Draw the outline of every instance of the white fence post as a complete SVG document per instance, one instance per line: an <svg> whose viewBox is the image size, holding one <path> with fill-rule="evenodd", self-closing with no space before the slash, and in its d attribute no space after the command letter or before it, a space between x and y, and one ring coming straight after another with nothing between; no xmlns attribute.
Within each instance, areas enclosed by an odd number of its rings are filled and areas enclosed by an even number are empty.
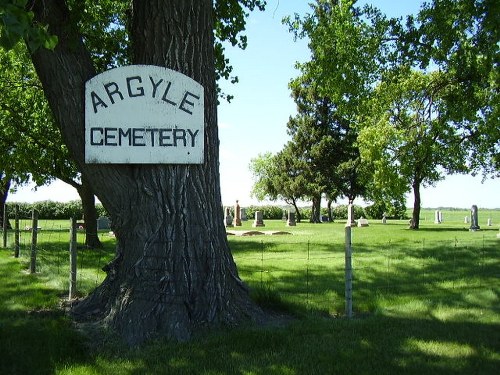
<svg viewBox="0 0 500 375"><path fill-rule="evenodd" d="M345 227L345 313L348 318L352 318L352 253L351 230L351 226L348 222Z"/></svg>

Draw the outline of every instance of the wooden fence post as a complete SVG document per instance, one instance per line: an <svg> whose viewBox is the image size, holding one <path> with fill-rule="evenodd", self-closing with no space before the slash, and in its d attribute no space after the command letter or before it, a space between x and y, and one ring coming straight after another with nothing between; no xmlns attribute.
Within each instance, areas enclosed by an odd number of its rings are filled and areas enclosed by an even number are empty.
<svg viewBox="0 0 500 375"><path fill-rule="evenodd" d="M36 252L37 242L38 220L38 211L34 209L33 208L32 215L32 233L31 250L30 269L30 273L32 274L36 272Z"/></svg>
<svg viewBox="0 0 500 375"><path fill-rule="evenodd" d="M68 299L70 300L76 295L77 289L77 236L76 219L71 217L70 236L70 244L69 248L70 256L70 277L69 294Z"/></svg>
<svg viewBox="0 0 500 375"><path fill-rule="evenodd" d="M345 313L348 318L352 318L352 247L351 226L348 222L345 227Z"/></svg>
<svg viewBox="0 0 500 375"><path fill-rule="evenodd" d="M3 248L6 248L7 246L7 204L4 205L3 216L3 227L2 225L3 233Z"/></svg>
<svg viewBox="0 0 500 375"><path fill-rule="evenodd" d="M19 206L17 203L15 206L15 243L14 254L15 258L19 258L20 241L20 237L19 218Z"/></svg>

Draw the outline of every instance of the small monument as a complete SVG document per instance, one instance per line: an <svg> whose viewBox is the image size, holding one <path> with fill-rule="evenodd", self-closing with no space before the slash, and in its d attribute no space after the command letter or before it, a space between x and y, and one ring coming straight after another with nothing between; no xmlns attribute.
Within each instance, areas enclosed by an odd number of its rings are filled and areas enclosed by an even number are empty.
<svg viewBox="0 0 500 375"><path fill-rule="evenodd" d="M470 214L471 225L469 229L471 231L475 231L480 230L480 226L478 224L478 209L476 205L473 205L471 208L471 216Z"/></svg>
<svg viewBox="0 0 500 375"><path fill-rule="evenodd" d="M434 223L436 224L440 224L441 222L441 212L439 210L435 210L435 218Z"/></svg>
<svg viewBox="0 0 500 375"><path fill-rule="evenodd" d="M225 217L224 221L225 227L231 227L233 226L232 221L233 223L233 218L230 212L230 210L228 206L225 210Z"/></svg>
<svg viewBox="0 0 500 375"><path fill-rule="evenodd" d="M246 208L242 208L240 209L241 215L241 217L240 215L242 221L247 221L248 219L246 211Z"/></svg>
<svg viewBox="0 0 500 375"><path fill-rule="evenodd" d="M488 218L487 223L488 226L492 226L492 219L490 218Z"/></svg>
<svg viewBox="0 0 500 375"><path fill-rule="evenodd" d="M464 219L464 223L467 224L469 223L469 216L465 216Z"/></svg>
<svg viewBox="0 0 500 375"><path fill-rule="evenodd" d="M110 221L108 217L102 216L97 219L97 230L101 230L105 229L109 230L110 228Z"/></svg>
<svg viewBox="0 0 500 375"><path fill-rule="evenodd" d="M347 208L348 210L348 215L347 219L346 226L352 226L350 227L356 226L356 223L354 219L354 208L353 204L349 203Z"/></svg>
<svg viewBox="0 0 500 375"><path fill-rule="evenodd" d="M265 225L263 221L263 215L262 211L256 211L255 214L255 219L253 225L252 223L252 227L264 227Z"/></svg>
<svg viewBox="0 0 500 375"><path fill-rule="evenodd" d="M236 204L234 210L235 217L233 222L234 226L242 226L241 219L241 215L240 206L238 202L238 200L236 200Z"/></svg>
<svg viewBox="0 0 500 375"><path fill-rule="evenodd" d="M287 226L296 226L295 212L291 210L289 210L288 213Z"/></svg>
<svg viewBox="0 0 500 375"><path fill-rule="evenodd" d="M382 218L382 224L386 224L387 222L386 214L384 211Z"/></svg>
<svg viewBox="0 0 500 375"><path fill-rule="evenodd" d="M358 218L357 225L359 227L368 227L369 225L369 224L368 220L362 217L359 220Z"/></svg>

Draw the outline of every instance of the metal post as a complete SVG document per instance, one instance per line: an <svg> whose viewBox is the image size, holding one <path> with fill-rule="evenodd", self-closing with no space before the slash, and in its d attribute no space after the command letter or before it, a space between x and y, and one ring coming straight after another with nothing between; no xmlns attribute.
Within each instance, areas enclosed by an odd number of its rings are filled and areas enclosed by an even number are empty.
<svg viewBox="0 0 500 375"><path fill-rule="evenodd" d="M3 248L6 248L7 246L7 206L5 203L3 213Z"/></svg>
<svg viewBox="0 0 500 375"><path fill-rule="evenodd" d="M345 313L348 318L352 318L352 251L351 232L351 228L350 223L347 223L345 227Z"/></svg>
<svg viewBox="0 0 500 375"><path fill-rule="evenodd" d="M14 254L15 258L19 258L20 241L20 237L19 218L19 205L16 204L15 207L15 243Z"/></svg>
<svg viewBox="0 0 500 375"><path fill-rule="evenodd" d="M71 218L70 235L70 245L69 249L70 255L70 276L69 295L68 297L70 301L76 294L77 288L76 289L77 283L77 236L76 223L76 219Z"/></svg>
<svg viewBox="0 0 500 375"><path fill-rule="evenodd" d="M31 250L30 269L30 273L33 273L32 274L36 272L36 254L37 240L38 218L38 212L35 210L33 210L32 215L32 233Z"/></svg>

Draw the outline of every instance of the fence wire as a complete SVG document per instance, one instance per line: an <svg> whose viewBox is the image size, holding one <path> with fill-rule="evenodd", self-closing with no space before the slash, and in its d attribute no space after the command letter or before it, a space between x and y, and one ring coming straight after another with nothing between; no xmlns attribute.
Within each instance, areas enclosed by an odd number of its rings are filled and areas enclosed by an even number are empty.
<svg viewBox="0 0 500 375"><path fill-rule="evenodd" d="M70 236L69 232L70 220L66 225L48 220L42 220L38 223L37 235L35 271L37 275L42 275L54 286L63 290L68 289L69 281L70 265L69 261L70 257L69 250ZM77 239L78 256L77 261L77 289L80 294L89 292L103 280L105 273L102 268L107 262L110 254L101 249L90 249L85 247L85 230L78 230ZM32 218L24 218L19 220L19 258L26 270L30 269L32 246ZM8 247L14 254L15 242L15 230L7 230L7 241ZM101 241L107 233L99 233Z"/></svg>
<svg viewBox="0 0 500 375"><path fill-rule="evenodd" d="M406 296L440 300L450 298L462 291L473 291L479 288L491 288L500 292L500 255L498 240L482 237L469 240L453 239L446 241L432 241L426 240L401 242L359 243L353 242L353 309L357 314L376 310L381 299L389 300ZM309 241L288 243L262 240L240 247L237 241L231 242L232 251L241 278L254 290L266 290L275 293L282 300L306 312L334 315L342 315L344 310L345 256L345 243L328 244ZM69 258L69 219L67 225L56 222L41 220L38 225L43 238L37 245L36 273L42 275L63 290L67 290L70 269ZM105 273L101 268L113 257L109 250L85 249L85 232L81 229L78 233L77 290L81 293L88 293L104 279ZM28 270L31 251L31 218L20 219L19 257ZM9 248L13 249L15 241L13 229L7 232ZM100 232L101 239L109 234Z"/></svg>

